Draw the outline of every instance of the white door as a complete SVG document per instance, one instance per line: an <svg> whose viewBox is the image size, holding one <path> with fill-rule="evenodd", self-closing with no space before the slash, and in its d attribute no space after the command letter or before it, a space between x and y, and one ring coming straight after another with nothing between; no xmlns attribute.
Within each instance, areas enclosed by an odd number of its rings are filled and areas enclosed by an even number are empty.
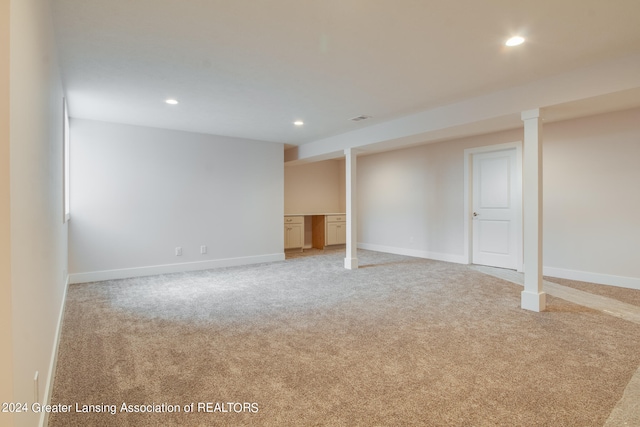
<svg viewBox="0 0 640 427"><path fill-rule="evenodd" d="M517 269L519 260L518 246L520 241L521 190L516 157L517 152L515 148L506 150L474 154L472 166L473 175L472 186L472 251L473 263L511 269Z"/></svg>

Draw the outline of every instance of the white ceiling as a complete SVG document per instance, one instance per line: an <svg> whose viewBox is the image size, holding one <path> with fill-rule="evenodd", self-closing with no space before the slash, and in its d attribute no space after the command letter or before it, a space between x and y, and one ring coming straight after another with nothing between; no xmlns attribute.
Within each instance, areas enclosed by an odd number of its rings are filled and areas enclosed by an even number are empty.
<svg viewBox="0 0 640 427"><path fill-rule="evenodd" d="M61 68L72 117L183 130L301 145L510 88L640 52L640 0L630 0L190 0L52 0L52 6ZM599 112L604 103L608 111L640 105L640 97L634 96L613 97L557 106L556 113L564 118ZM505 48L504 39L517 33L528 39L521 47ZM179 106L168 106L163 102L168 96L180 100ZM364 114L374 118L356 123L348 119ZM304 119L305 126L298 128L291 122Z"/></svg>

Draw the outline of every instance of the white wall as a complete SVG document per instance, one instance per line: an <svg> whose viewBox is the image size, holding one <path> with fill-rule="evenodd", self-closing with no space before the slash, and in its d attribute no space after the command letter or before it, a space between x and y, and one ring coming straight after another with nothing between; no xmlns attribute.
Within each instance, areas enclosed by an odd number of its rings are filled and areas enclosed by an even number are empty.
<svg viewBox="0 0 640 427"><path fill-rule="evenodd" d="M522 139L522 131L515 130L477 137L419 146L412 148L358 157L358 241L363 247L453 262L464 262L464 149L473 147L511 142Z"/></svg>
<svg viewBox="0 0 640 427"><path fill-rule="evenodd" d="M3 191L3 207L8 200L10 207L10 282L5 284L6 273L3 265L2 298L10 297L11 341L2 341L3 352L8 348L11 353L12 379L0 386L4 397L7 386L12 388L12 402L34 402L34 373L39 371L39 387L38 400L46 399L48 377L52 370L53 353L56 343L56 331L62 308L66 279L67 251L67 229L63 222L62 191L62 90L57 63L49 2L42 0L10 1L9 20L5 16L7 2L2 3L2 29L8 23L10 34L9 79L10 97L9 164L6 157L6 132L3 125L3 152L0 157L9 168L2 168L3 180L10 176L10 199ZM0 412L0 425L32 426L38 424L39 414L30 413L15 415L12 421ZM3 235L0 239L6 256L7 236ZM6 75L0 74L0 84L7 85ZM3 314L0 321L6 323L8 317L3 307ZM6 232L7 218L2 216L2 227ZM1 113L5 124L7 111L3 109Z"/></svg>
<svg viewBox="0 0 640 427"><path fill-rule="evenodd" d="M71 281L76 282L250 263L283 259L283 145L256 141L93 121L71 119L71 215L69 239ZM200 245L208 245L208 254L200 254ZM182 246L183 256L175 256L175 249Z"/></svg>
<svg viewBox="0 0 640 427"><path fill-rule="evenodd" d="M637 262L637 243L640 239L640 223L634 217L640 209L640 194L635 187L640 180L640 168L636 165L640 154L640 109L631 110L545 125L543 150L544 162L544 255L545 273L602 283L637 286L640 275L640 266ZM359 240L361 247L457 262L465 262L464 249L463 150L468 148L523 140L520 129L360 157L358 165Z"/></svg>
<svg viewBox="0 0 640 427"><path fill-rule="evenodd" d="M580 272L593 273L583 279L606 282L613 280L624 284L626 278L637 278L637 282L626 280L627 284L640 283L640 265L639 261L640 223L638 216L640 209L640 162L640 108L621 112L601 115L549 125L545 132L544 159L544 264L547 268L546 272L560 277L581 277Z"/></svg>

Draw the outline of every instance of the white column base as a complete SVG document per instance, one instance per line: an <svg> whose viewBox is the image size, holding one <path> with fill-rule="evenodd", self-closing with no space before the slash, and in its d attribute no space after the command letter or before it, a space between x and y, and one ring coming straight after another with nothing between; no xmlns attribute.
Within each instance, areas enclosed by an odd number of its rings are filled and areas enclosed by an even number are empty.
<svg viewBox="0 0 640 427"><path fill-rule="evenodd" d="M542 292L537 293L526 291L521 291L521 308L524 309L536 312L540 312L546 310L546 293Z"/></svg>
<svg viewBox="0 0 640 427"><path fill-rule="evenodd" d="M346 269L358 269L358 258L345 258L344 261L344 265Z"/></svg>

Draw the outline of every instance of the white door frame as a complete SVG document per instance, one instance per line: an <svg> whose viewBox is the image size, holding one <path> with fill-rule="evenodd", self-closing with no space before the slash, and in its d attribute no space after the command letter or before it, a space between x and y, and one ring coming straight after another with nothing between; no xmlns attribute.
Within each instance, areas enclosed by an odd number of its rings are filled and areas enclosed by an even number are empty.
<svg viewBox="0 0 640 427"><path fill-rule="evenodd" d="M472 264L472 235L471 231L472 223L472 181L473 177L472 172L472 156L476 154L512 149L516 148L516 185L522 189L522 140L513 142L480 147L465 149L464 154L464 258L467 264ZM520 197L520 203L517 209L518 213L515 227L518 232L516 236L517 258L517 271L523 272L523 234L522 211L522 197Z"/></svg>

